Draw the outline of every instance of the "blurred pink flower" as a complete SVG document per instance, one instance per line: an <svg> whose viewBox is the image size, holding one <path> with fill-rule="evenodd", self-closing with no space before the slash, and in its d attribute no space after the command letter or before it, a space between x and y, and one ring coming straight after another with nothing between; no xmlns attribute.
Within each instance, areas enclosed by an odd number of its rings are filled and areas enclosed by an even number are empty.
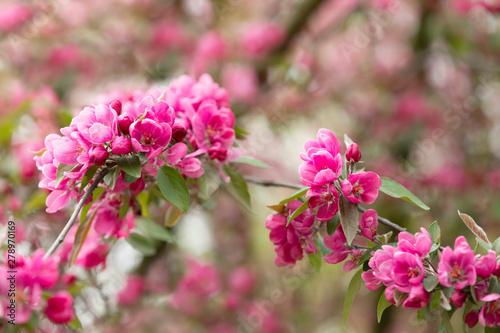
<svg viewBox="0 0 500 333"><path fill-rule="evenodd" d="M126 283L123 289L118 293L117 297L117 301L119 305L130 305L134 303L141 297L144 287L144 283L143 278L139 275L127 275Z"/></svg>
<svg viewBox="0 0 500 333"><path fill-rule="evenodd" d="M247 66L230 64L225 66L222 72L222 84L228 91L232 98L238 101L242 101L246 103L254 103L258 95L258 79L257 74L254 68Z"/></svg>
<svg viewBox="0 0 500 333"><path fill-rule="evenodd" d="M66 291L58 291L48 299L46 307L44 311L45 315L53 322L57 324L65 324L70 322L75 317L75 313L73 307L73 299L70 293Z"/></svg>
<svg viewBox="0 0 500 333"><path fill-rule="evenodd" d="M6 3L5 3L0 6L0 31L4 32L8 32L16 28L24 23L30 19L32 15L32 11L30 7L21 1L11 1Z"/></svg>
<svg viewBox="0 0 500 333"><path fill-rule="evenodd" d="M285 33L283 28L271 22L259 22L245 28L241 36L241 41L244 52L251 57L260 57L279 47L284 40L285 36Z"/></svg>

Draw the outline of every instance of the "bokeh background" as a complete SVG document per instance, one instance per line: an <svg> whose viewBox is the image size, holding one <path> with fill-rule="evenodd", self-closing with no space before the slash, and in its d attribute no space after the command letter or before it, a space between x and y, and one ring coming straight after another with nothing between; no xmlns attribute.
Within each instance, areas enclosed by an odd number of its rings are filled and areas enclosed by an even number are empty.
<svg viewBox="0 0 500 333"><path fill-rule="evenodd" d="M72 116L107 93L168 85L170 80L186 73L198 77L207 72L229 92L238 126L249 133L239 141L248 154L270 164L270 169L241 168L242 172L255 178L298 184L299 155L306 140L314 139L318 128L328 128L341 139L346 132L360 147L367 168L403 183L432 208L426 213L405 202L381 196L373 206L382 215L414 232L437 220L442 228L442 244L449 245L462 233L473 245L474 239L457 215L457 210L472 215L494 241L500 233L500 153L499 70L500 40L497 2L466 0L269 0L265 1L233 0L48 0L42 1L2 0L0 9L0 214L3 225L13 216L23 240L18 251L28 253L38 247L48 247L68 218L69 211L46 214L44 201L47 194L38 189L39 174L30 151L42 149L44 137L69 124ZM86 332L253 332L431 332L439 329L439 313L432 313L429 322L418 324L415 310L387 309L381 323L377 325L376 306L380 293L362 289L353 306L346 329L342 323L343 301L351 273L344 273L340 267L323 263L321 273L313 270L306 258L293 269L276 267L273 262L274 251L263 222L272 211L267 207L294 193L289 189L249 185L254 213L249 213L223 190L216 191L209 201L193 203L191 210L173 229L178 238L177 245L146 259L125 242L115 244L104 268L74 273L89 276L75 307ZM193 299L187 308L171 307L169 301L184 282L190 288L206 288L210 281L217 281L217 294ZM118 306L117 295L131 272L145 277L141 301ZM458 329L461 325L461 312L452 321ZM232 295L235 282L241 289L238 295Z"/></svg>

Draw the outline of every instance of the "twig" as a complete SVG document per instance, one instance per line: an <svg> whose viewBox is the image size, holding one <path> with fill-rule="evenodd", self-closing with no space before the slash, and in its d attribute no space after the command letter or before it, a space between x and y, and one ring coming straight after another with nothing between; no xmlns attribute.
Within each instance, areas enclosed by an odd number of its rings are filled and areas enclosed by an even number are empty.
<svg viewBox="0 0 500 333"><path fill-rule="evenodd" d="M302 189L304 186L297 184L282 182L275 181L271 180L262 180L250 177L244 177L245 181L266 187L282 187L294 189Z"/></svg>
<svg viewBox="0 0 500 333"><path fill-rule="evenodd" d="M391 221L385 218L378 216L378 222L396 230L399 232L407 232L406 229ZM364 208L358 205L357 206L357 207L359 211L364 213L367 209Z"/></svg>
<svg viewBox="0 0 500 333"><path fill-rule="evenodd" d="M96 177L91 185L84 194L78 203L69 220L55 241L49 249L43 258L47 258L53 254L58 247L64 240L71 227L72 227L79 213L87 200L97 187L101 181L109 172L109 166L106 166Z"/></svg>

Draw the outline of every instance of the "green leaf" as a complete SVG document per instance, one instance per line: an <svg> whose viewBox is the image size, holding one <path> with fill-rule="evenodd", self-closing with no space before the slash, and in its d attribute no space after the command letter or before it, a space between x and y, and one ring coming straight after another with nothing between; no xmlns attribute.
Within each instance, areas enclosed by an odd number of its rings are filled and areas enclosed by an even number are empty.
<svg viewBox="0 0 500 333"><path fill-rule="evenodd" d="M134 232L132 232L126 240L132 247L140 252L144 255L147 256L151 256L155 254L156 252L156 247L154 243L154 242L139 234Z"/></svg>
<svg viewBox="0 0 500 333"><path fill-rule="evenodd" d="M148 209L149 196L149 192L144 191L136 195L137 202L138 201L141 208L141 215L142 215L149 218L150 216Z"/></svg>
<svg viewBox="0 0 500 333"><path fill-rule="evenodd" d="M141 176L141 163L139 158L136 154L131 156L123 156L119 158L118 158L117 162L119 169L124 171L127 174L135 178L140 178Z"/></svg>
<svg viewBox="0 0 500 333"><path fill-rule="evenodd" d="M407 201L412 203L425 210L431 209L426 205L417 197L406 188L394 180L386 177L381 177L381 183L380 191L392 197L396 198L400 198Z"/></svg>
<svg viewBox="0 0 500 333"><path fill-rule="evenodd" d="M57 168L56 175L56 181L55 186L57 187L64 178L66 172L69 172L76 168L77 165L67 165L60 163Z"/></svg>
<svg viewBox="0 0 500 333"><path fill-rule="evenodd" d="M139 179L139 178L132 176L127 173L125 173L124 176L124 180L125 182L130 184L135 182L135 181Z"/></svg>
<svg viewBox="0 0 500 333"><path fill-rule="evenodd" d="M46 197L47 199L48 193L40 190L36 190L30 197L27 203L26 204L23 208L23 210L29 213L30 212L36 209L39 209L45 207Z"/></svg>
<svg viewBox="0 0 500 333"><path fill-rule="evenodd" d="M98 208L96 208L92 213L91 217L82 221L84 222L79 224L75 234L74 242L69 262L71 267L73 265L85 241L89 231L92 225L92 223L96 215Z"/></svg>
<svg viewBox="0 0 500 333"><path fill-rule="evenodd" d="M430 307L430 311L432 311L439 307L440 306L441 298L441 292L440 290L436 290L433 294L431 298Z"/></svg>
<svg viewBox="0 0 500 333"><path fill-rule="evenodd" d="M388 301L385 295L385 293L382 293L378 302L377 309L377 319L378 323L380 323L383 313L388 307L392 305L392 303Z"/></svg>
<svg viewBox="0 0 500 333"><path fill-rule="evenodd" d="M500 237L498 238L493 242L492 247L492 251L493 249L496 253L496 255L499 255L500 253Z"/></svg>
<svg viewBox="0 0 500 333"><path fill-rule="evenodd" d="M288 227L289 223L297 217L306 210L308 209L308 202L310 198L307 198L306 201L305 201L287 218L287 225Z"/></svg>
<svg viewBox="0 0 500 333"><path fill-rule="evenodd" d="M141 231L148 238L154 239L170 243L175 243L175 237L166 227L159 225L153 221L144 217L136 219L136 225L137 229Z"/></svg>
<svg viewBox="0 0 500 333"><path fill-rule="evenodd" d="M269 165L268 165L262 161L259 160L248 156L242 156L242 157L234 161L234 163L244 164L261 168L270 168Z"/></svg>
<svg viewBox="0 0 500 333"><path fill-rule="evenodd" d="M235 135L237 139L245 139L247 135L251 134L237 125L234 126Z"/></svg>
<svg viewBox="0 0 500 333"><path fill-rule="evenodd" d="M227 166L224 166L224 172L231 178L230 183L226 184L228 190L248 211L252 212L251 202L247 184L241 174L235 170Z"/></svg>
<svg viewBox="0 0 500 333"><path fill-rule="evenodd" d="M172 167L167 166L163 166L158 168L157 179L158 185L161 192L167 201L173 205L186 212L189 206L190 198L186 183L184 179L180 173Z"/></svg>
<svg viewBox="0 0 500 333"><path fill-rule="evenodd" d="M206 176L204 173L202 176L197 178L196 180L198 187L199 191L198 194L199 198L203 200L207 200L210 196L209 195L208 186Z"/></svg>
<svg viewBox="0 0 500 333"><path fill-rule="evenodd" d="M86 218L88 212L92 205L100 196L105 190L105 188L99 187L95 189L92 195L92 201L88 204L82 207L80 214L80 224L84 222Z"/></svg>
<svg viewBox="0 0 500 333"><path fill-rule="evenodd" d="M283 205L296 199L306 194L310 187L306 187L306 188L301 189L296 192L289 197L283 200L280 203L278 203Z"/></svg>
<svg viewBox="0 0 500 333"><path fill-rule="evenodd" d="M344 321L344 326L346 325L353 302L356 295L360 289L362 284L361 273L362 275L363 270L359 269L352 278L349 284L345 298L344 307L343 319Z"/></svg>
<svg viewBox="0 0 500 333"><path fill-rule="evenodd" d="M341 225L347 240L348 245L352 245L351 244L357 233L359 222L359 212L356 205L348 200L342 193L339 199L339 209Z"/></svg>
<svg viewBox="0 0 500 333"><path fill-rule="evenodd" d="M487 251L491 250L491 245L490 245L483 240L478 237L476 237L476 240L481 247L485 250Z"/></svg>
<svg viewBox="0 0 500 333"><path fill-rule="evenodd" d="M447 331L447 333L454 333L453 327L451 325L450 321L450 317L448 311L444 310L442 310L441 315L443 325L444 323L445 328Z"/></svg>
<svg viewBox="0 0 500 333"><path fill-rule="evenodd" d="M340 223L340 217L338 213L333 217L333 218L328 221L327 222L327 232L329 236L332 236L333 234L337 229Z"/></svg>
<svg viewBox="0 0 500 333"><path fill-rule="evenodd" d="M109 189L112 190L113 190L116 184L116 182L120 174L120 169L117 167L113 168L115 169L110 170L110 172L109 173L105 175L104 180L105 184L108 185Z"/></svg>
<svg viewBox="0 0 500 333"><path fill-rule="evenodd" d="M130 203L129 193L126 189L125 191L123 200L123 204L120 206L119 215L119 219L121 219L125 217L129 209Z"/></svg>
<svg viewBox="0 0 500 333"><path fill-rule="evenodd" d="M435 243L440 244L440 239L441 233L440 228L437 222L438 221L434 221L427 229L431 237L432 242Z"/></svg>
<svg viewBox="0 0 500 333"><path fill-rule="evenodd" d="M428 319L429 311L428 307L426 305L426 307L419 309L418 308L417 315L417 323L419 323L419 324L427 320Z"/></svg>
<svg viewBox="0 0 500 333"><path fill-rule="evenodd" d="M314 254L314 253L308 255L309 260L313 268L318 272L321 270L322 258L321 252L319 250L318 252Z"/></svg>
<svg viewBox="0 0 500 333"><path fill-rule="evenodd" d="M93 166L89 167L83 177L80 185L79 194L81 194L84 188L89 184L99 167L98 165L91 165Z"/></svg>
<svg viewBox="0 0 500 333"><path fill-rule="evenodd" d="M439 282L438 279L437 275L432 275L427 277L425 277L423 282L424 288L427 292L432 292L437 286Z"/></svg>

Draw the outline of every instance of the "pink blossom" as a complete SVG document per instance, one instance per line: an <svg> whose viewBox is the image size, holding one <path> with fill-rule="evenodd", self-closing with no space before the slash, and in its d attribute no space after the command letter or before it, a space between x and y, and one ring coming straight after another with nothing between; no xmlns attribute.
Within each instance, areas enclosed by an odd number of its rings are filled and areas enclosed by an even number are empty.
<svg viewBox="0 0 500 333"><path fill-rule="evenodd" d="M123 306L124 305L130 305L134 303L141 297L144 287L144 283L143 278L139 275L128 275L126 281L126 283L123 289L119 293L117 297L118 304Z"/></svg>
<svg viewBox="0 0 500 333"><path fill-rule="evenodd" d="M487 295L480 298L480 301L486 302L481 309L479 313L478 319L482 326L495 327L500 327L500 294L493 293L488 295Z"/></svg>
<svg viewBox="0 0 500 333"><path fill-rule="evenodd" d="M221 162L225 162L228 156L228 150L233 144L235 137L235 133L233 128L235 124L235 119L232 111L228 108L218 108L215 100L206 100L201 103L196 114L192 120L193 133L198 147L207 151L211 159L216 159Z"/></svg>
<svg viewBox="0 0 500 333"><path fill-rule="evenodd" d="M477 310L472 310L465 316L464 320L468 327L471 328L472 328L477 325L479 318L479 314Z"/></svg>
<svg viewBox="0 0 500 333"><path fill-rule="evenodd" d="M450 302L454 307L459 308L463 305L467 296L467 293L466 293L461 290L455 290L450 298Z"/></svg>
<svg viewBox="0 0 500 333"><path fill-rule="evenodd" d="M105 263L106 258L109 251L109 245L102 242L101 236L90 231L83 244L75 261L75 265L86 268L92 268ZM69 262L74 243L76 231L78 227L77 224L71 228L62 245L58 249L55 254L60 258L60 262L63 263Z"/></svg>
<svg viewBox="0 0 500 333"><path fill-rule="evenodd" d="M378 219L378 215L376 211L372 209L369 209L363 213L360 219L360 228L362 235L373 241L375 239L373 238L377 233Z"/></svg>
<svg viewBox="0 0 500 333"><path fill-rule="evenodd" d="M330 237L328 234L324 236L323 240L326 247L333 251L325 256L322 259L331 264L335 264L341 262L347 258L350 252L345 246L347 242L346 238L340 226Z"/></svg>
<svg viewBox="0 0 500 333"><path fill-rule="evenodd" d="M327 221L333 218L338 211L339 208L338 203L339 199L339 195L336 190L334 186L330 184L328 187L312 187L307 191L306 196L310 198L308 202L309 208L313 209L318 207L317 218L320 221Z"/></svg>
<svg viewBox="0 0 500 333"><path fill-rule="evenodd" d="M188 177L195 178L201 177L203 175L204 171L200 161L195 156L201 152L197 152L190 154L186 155L188 149L186 144L180 142L176 144L170 148L166 150L165 155L167 163L174 165L179 169L182 174Z"/></svg>
<svg viewBox="0 0 500 333"><path fill-rule="evenodd" d="M229 278L229 283L231 290L232 290L240 294L249 294L255 289L256 285L256 279L253 273L247 268L241 267L232 272Z"/></svg>
<svg viewBox="0 0 500 333"><path fill-rule="evenodd" d="M314 221L314 214L311 209L307 209L287 225L287 215L291 215L302 203L296 199L287 204L286 209L287 214L273 214L267 217L265 224L266 228L271 230L269 238L275 245L275 253L276 251L275 264L278 266L294 266L297 260L302 260L304 251L308 254L317 252L316 246L310 237L313 231L311 227Z"/></svg>
<svg viewBox="0 0 500 333"><path fill-rule="evenodd" d="M73 299L70 293L66 291L58 291L48 299L46 307L44 311L45 315L53 322L57 324L64 324L68 323L75 317L75 313L73 307Z"/></svg>
<svg viewBox="0 0 500 333"><path fill-rule="evenodd" d="M116 136L111 143L111 153L116 155L127 154L131 153L133 149L132 150L132 145L130 139L124 136Z"/></svg>
<svg viewBox="0 0 500 333"><path fill-rule="evenodd" d="M12 1L4 4L0 8L0 31L4 32L8 32L18 27L31 18L32 14L32 11L29 6L19 1Z"/></svg>
<svg viewBox="0 0 500 333"><path fill-rule="evenodd" d="M189 314L196 314L202 309L205 300L219 291L221 286L219 274L215 268L207 264L200 263L193 260L188 260L188 269L186 273L182 278L177 287L172 298L172 303L181 310Z"/></svg>
<svg viewBox="0 0 500 333"><path fill-rule="evenodd" d="M378 196L378 191L381 185L381 179L376 173L372 172L359 171L358 173L351 174L347 176L349 177L342 182L342 190L344 194L348 200L354 203L361 203L370 204L374 202Z"/></svg>
<svg viewBox="0 0 500 333"><path fill-rule="evenodd" d="M395 253L393 258L394 262L394 281L396 289L402 292L409 293L414 285L418 284L422 282L424 278L424 269L422 259L417 255L409 253L399 251Z"/></svg>
<svg viewBox="0 0 500 333"><path fill-rule="evenodd" d="M132 124L130 127L130 132L132 145L138 152L146 152L146 158L151 159L158 156L164 148L166 148L171 138L171 127L167 124L160 125L154 120L146 118Z"/></svg>
<svg viewBox="0 0 500 333"><path fill-rule="evenodd" d="M349 162L356 163L360 161L361 157L361 153L357 144L355 143L351 143L347 149L346 154L346 160Z"/></svg>
<svg viewBox="0 0 500 333"><path fill-rule="evenodd" d="M235 100L251 103L255 102L258 94L258 79L256 71L253 68L239 65L230 64L230 65L224 67L221 79L224 86Z"/></svg>
<svg viewBox="0 0 500 333"><path fill-rule="evenodd" d="M58 264L59 262L55 256L51 256L48 258L44 259L45 251L42 249L38 249L30 256L32 257L27 258L25 267L31 276L32 278L32 282L38 284L45 289L49 289L53 287L57 282L59 278L59 269Z"/></svg>
<svg viewBox="0 0 500 333"><path fill-rule="evenodd" d="M117 118L118 116L115 110L106 105L99 104L94 107L85 107L72 121L70 127L75 127L84 139L93 144L99 145L111 141L117 133ZM67 133L63 132L63 134L68 135Z"/></svg>
<svg viewBox="0 0 500 333"><path fill-rule="evenodd" d="M299 166L300 182L306 186L322 186L330 183L337 179L342 173L343 160L340 154L333 156L326 150L318 150L314 148L308 149L307 161L302 154L301 158L305 161Z"/></svg>
<svg viewBox="0 0 500 333"><path fill-rule="evenodd" d="M104 165L109 155L108 151L102 146L95 146L90 149L89 154L89 162L96 165Z"/></svg>
<svg viewBox="0 0 500 333"><path fill-rule="evenodd" d="M492 274L496 267L497 262L496 259L496 254L493 250L489 250L487 255L477 255L476 258L475 267L477 275L479 278L486 279L490 278L491 274Z"/></svg>
<svg viewBox="0 0 500 333"><path fill-rule="evenodd" d="M342 268L344 272L348 272L356 268L364 253L360 250L356 249L350 251L350 259L345 262L344 263Z"/></svg>
<svg viewBox="0 0 500 333"><path fill-rule="evenodd" d="M62 163L67 165L88 164L89 160L89 150L91 147L91 143L84 139L78 132L74 132L74 135L70 138L66 136L61 138L60 140L55 140L54 145L54 158L56 162Z"/></svg>
<svg viewBox="0 0 500 333"><path fill-rule="evenodd" d="M383 245L382 249L378 250L374 253L372 257L369 261L369 267L372 269L363 274L362 276L366 283L368 289L373 290L377 289L381 283L388 287L394 285L394 272L395 266L394 257L398 250L398 249L392 246L388 245Z"/></svg>
<svg viewBox="0 0 500 333"><path fill-rule="evenodd" d="M121 220L119 217L119 211L117 208L113 207L108 204L103 204L98 207L94 220L94 227L95 231L108 237L113 236L120 238L124 237L125 238L129 236L130 232L134 226L134 218L132 213L127 214Z"/></svg>
<svg viewBox="0 0 500 333"><path fill-rule="evenodd" d="M283 28L271 22L258 22L246 28L241 37L243 50L249 55L253 57L259 57L269 52L278 47L284 39L285 35Z"/></svg>
<svg viewBox="0 0 500 333"><path fill-rule="evenodd" d="M418 254L423 259L429 252L432 246L432 241L429 233L425 228L421 228L421 232L417 233L413 236L406 232L402 232L398 234L398 247L401 251L409 253Z"/></svg>
<svg viewBox="0 0 500 333"><path fill-rule="evenodd" d="M402 307L412 309L421 309L426 307L430 300L430 293L425 290L423 285L424 284L421 283L412 285L410 292L407 298L403 302Z"/></svg>
<svg viewBox="0 0 500 333"><path fill-rule="evenodd" d="M468 285L474 285L476 281L476 276L474 252L470 248L464 236L459 236L455 242L455 250L453 251L450 247L446 247L442 252L438 267L438 275L439 281L443 286L448 287L452 286L456 289L462 289Z"/></svg>

